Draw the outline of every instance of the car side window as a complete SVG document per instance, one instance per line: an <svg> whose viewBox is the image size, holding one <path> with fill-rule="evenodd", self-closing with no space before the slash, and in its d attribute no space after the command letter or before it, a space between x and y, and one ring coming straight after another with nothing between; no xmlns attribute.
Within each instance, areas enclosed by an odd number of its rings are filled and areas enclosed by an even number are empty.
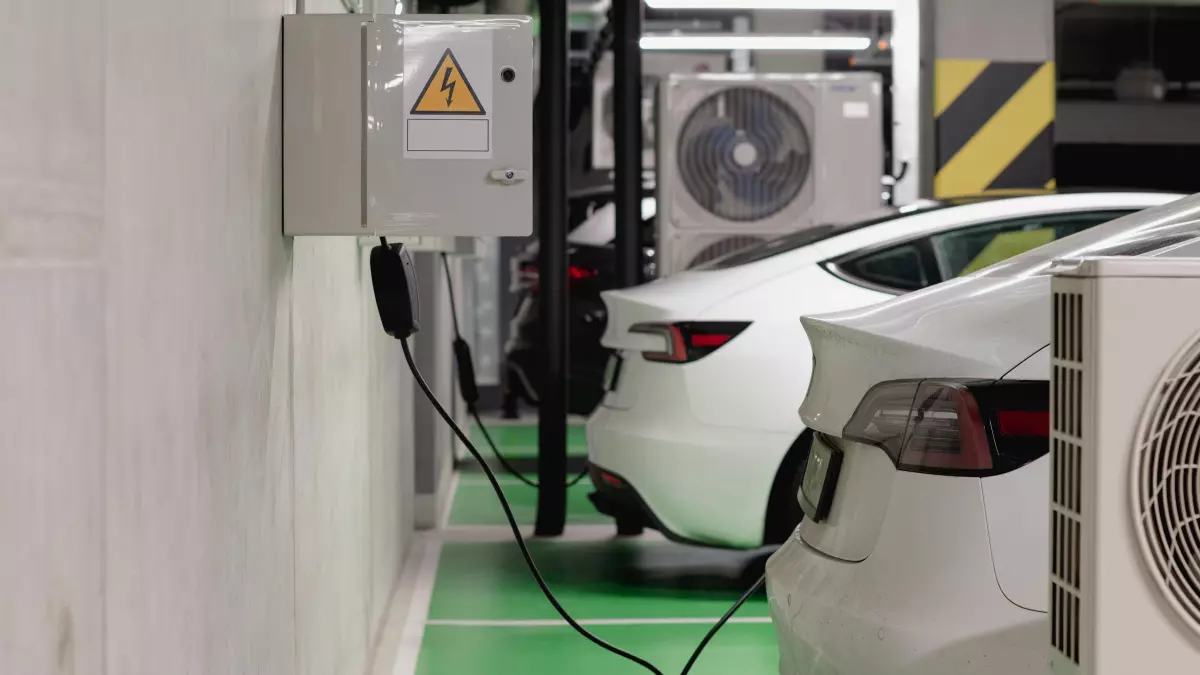
<svg viewBox="0 0 1200 675"><path fill-rule="evenodd" d="M869 253L839 264L841 272L872 285L898 291L911 291L923 288L930 283L922 258L919 242L911 242Z"/></svg>
<svg viewBox="0 0 1200 675"><path fill-rule="evenodd" d="M930 238L939 273L943 280L967 275L991 265L1062 238L1125 215L1132 211L1107 211L1082 214L1047 216L971 226L935 235Z"/></svg>

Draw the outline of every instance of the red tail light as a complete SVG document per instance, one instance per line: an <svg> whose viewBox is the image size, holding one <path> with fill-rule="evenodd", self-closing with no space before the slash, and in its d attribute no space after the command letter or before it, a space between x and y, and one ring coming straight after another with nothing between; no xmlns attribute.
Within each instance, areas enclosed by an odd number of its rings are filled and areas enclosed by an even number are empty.
<svg viewBox="0 0 1200 675"><path fill-rule="evenodd" d="M899 470L958 475L989 475L1006 472L1048 453L1049 405L1048 383L1024 381L928 380L892 380L877 385L868 392L843 431L843 437L880 447L890 456Z"/></svg>
<svg viewBox="0 0 1200 675"><path fill-rule="evenodd" d="M568 268L568 278L572 280L581 280L591 278L596 276L596 270L570 265Z"/></svg>
<svg viewBox="0 0 1200 675"><path fill-rule="evenodd" d="M630 332L663 336L665 342L664 349L655 351L643 351L642 355L646 360L670 363L684 363L693 362L710 354L730 341L749 326L749 322L679 322L675 323L639 323L629 328Z"/></svg>
<svg viewBox="0 0 1200 675"><path fill-rule="evenodd" d="M534 263L522 263L518 269L519 276L521 281L530 285L535 290L537 289L540 276L540 272L538 266ZM598 271L594 269L573 265L569 265L567 271L568 282L584 280L593 278L597 276Z"/></svg>
<svg viewBox="0 0 1200 675"><path fill-rule="evenodd" d="M624 481L618 477L610 473L603 471L598 471L599 475L602 481L614 487L621 488L627 487Z"/></svg>
<svg viewBox="0 0 1200 675"><path fill-rule="evenodd" d="M1050 429L1050 419L1048 411L1027 411L1005 410L997 412L998 432L1005 436L1032 436L1049 437Z"/></svg>

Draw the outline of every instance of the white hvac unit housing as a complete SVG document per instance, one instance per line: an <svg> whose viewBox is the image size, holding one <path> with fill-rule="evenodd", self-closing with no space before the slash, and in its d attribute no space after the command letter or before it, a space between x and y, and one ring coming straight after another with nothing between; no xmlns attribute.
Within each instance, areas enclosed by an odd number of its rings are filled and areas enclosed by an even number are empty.
<svg viewBox="0 0 1200 675"><path fill-rule="evenodd" d="M644 52L642 56L643 86L642 112L643 116L643 127L642 138L643 156L642 165L644 170L651 170L655 167L656 121L655 108L657 100L657 89L662 78L674 72L687 73L724 72L728 70L728 56L723 53L656 53ZM612 170L615 166L613 74L614 61L611 53L606 53L599 61L593 79L592 156L592 168L599 170Z"/></svg>
<svg viewBox="0 0 1200 675"><path fill-rule="evenodd" d="M1050 668L1055 675L1176 675L1200 673L1200 313L1193 311L1200 293L1200 258L1094 258L1060 263L1054 271L1051 394L1051 491Z"/></svg>
<svg viewBox="0 0 1200 675"><path fill-rule="evenodd" d="M731 74L671 75L661 84L659 97L658 236L659 275L665 276L694 267L727 253L782 234L822 224L847 222L882 205L881 178L884 161L881 78L872 73L769 74Z"/></svg>

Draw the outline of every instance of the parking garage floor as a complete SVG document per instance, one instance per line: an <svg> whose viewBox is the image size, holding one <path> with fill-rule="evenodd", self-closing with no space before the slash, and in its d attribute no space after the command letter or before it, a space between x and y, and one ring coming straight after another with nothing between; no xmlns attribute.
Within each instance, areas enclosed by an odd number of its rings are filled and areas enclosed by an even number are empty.
<svg viewBox="0 0 1200 675"><path fill-rule="evenodd" d="M493 492L482 474L465 470L456 477L452 506L445 526L423 538L419 546L413 589L395 674L570 673L574 675L615 675L645 671L590 644L559 619L531 578L510 535ZM586 479L570 490L567 534L559 539L531 542L531 549L546 579L565 607L596 635L655 663L665 673L678 672L706 632L753 580L747 577L764 552L734 552L679 546L652 532L633 539L616 539L611 521L594 511L585 497L591 488ZM713 675L734 672L751 675L777 672L776 651L764 593L752 598L710 644L692 673ZM506 455L531 457L536 451L535 425L488 425ZM505 476L502 484L520 522L533 525L537 491ZM585 455L581 426L570 431L572 457Z"/></svg>

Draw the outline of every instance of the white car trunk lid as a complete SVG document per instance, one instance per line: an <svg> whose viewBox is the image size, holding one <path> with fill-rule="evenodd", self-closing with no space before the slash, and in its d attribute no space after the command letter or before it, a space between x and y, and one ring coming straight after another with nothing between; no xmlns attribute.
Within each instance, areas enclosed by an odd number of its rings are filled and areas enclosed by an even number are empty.
<svg viewBox="0 0 1200 675"><path fill-rule="evenodd" d="M1046 277L999 279L976 276L947 283L863 309L802 318L814 355L814 373L800 415L809 427L838 437L869 388L883 381L913 378L998 378L1049 341L1049 316L1044 304Z"/></svg>
<svg viewBox="0 0 1200 675"><path fill-rule="evenodd" d="M814 353L814 372L800 414L807 427L835 439L844 453L828 521L818 523L804 521L799 532L808 544L826 555L848 561L863 561L875 547L894 490L913 481L952 492L966 480L974 483L978 492L978 478L901 472L881 448L845 439L845 428L871 387L887 381L946 378L997 379L1047 342L1049 314L1044 305L1043 278L996 280L972 277L863 309L801 319Z"/></svg>

